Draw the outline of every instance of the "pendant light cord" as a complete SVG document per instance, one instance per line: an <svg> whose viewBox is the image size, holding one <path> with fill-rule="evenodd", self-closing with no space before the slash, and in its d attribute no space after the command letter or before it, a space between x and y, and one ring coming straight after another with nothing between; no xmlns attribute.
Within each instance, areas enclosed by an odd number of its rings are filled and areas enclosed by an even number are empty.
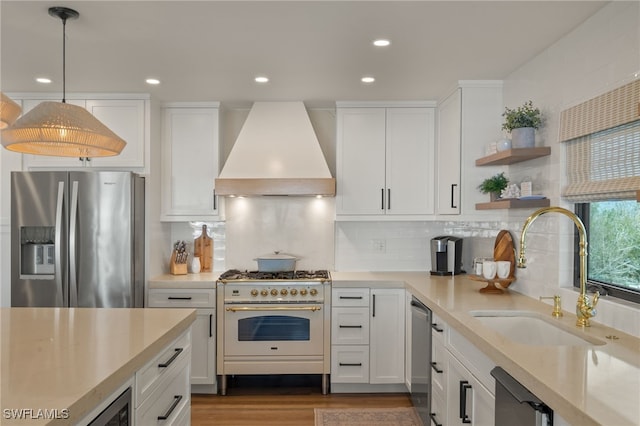
<svg viewBox="0 0 640 426"><path fill-rule="evenodd" d="M66 103L66 17L62 17L63 29L63 65L62 74L63 80L62 84L63 88L63 92L62 103Z"/></svg>

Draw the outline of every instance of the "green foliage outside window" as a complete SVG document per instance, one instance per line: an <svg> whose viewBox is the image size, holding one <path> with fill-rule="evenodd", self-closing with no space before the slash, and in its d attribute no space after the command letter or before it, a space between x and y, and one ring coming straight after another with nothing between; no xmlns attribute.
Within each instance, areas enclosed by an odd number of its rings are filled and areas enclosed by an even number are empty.
<svg viewBox="0 0 640 426"><path fill-rule="evenodd" d="M617 201L613 202L596 202L590 203L589 221L588 258L588 279L624 287L633 290L640 291L640 203L633 201Z"/></svg>

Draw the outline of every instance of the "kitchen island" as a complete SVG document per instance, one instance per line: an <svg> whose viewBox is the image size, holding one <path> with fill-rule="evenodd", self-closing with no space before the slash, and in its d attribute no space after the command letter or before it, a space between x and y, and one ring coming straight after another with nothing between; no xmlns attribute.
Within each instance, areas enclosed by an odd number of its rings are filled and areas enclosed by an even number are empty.
<svg viewBox="0 0 640 426"><path fill-rule="evenodd" d="M196 312L190 309L104 309L82 308L1 308L0 313L0 397L2 412L1 425L37 425L76 424L81 421L128 381L132 382L137 372L180 336L188 333Z"/></svg>
<svg viewBox="0 0 640 426"><path fill-rule="evenodd" d="M572 425L607 425L616 426L640 424L640 406L637 399L640 394L640 339L597 322L598 317L593 318L591 327L582 329L575 326L576 318L574 312L576 300L563 300L564 316L556 319L551 317L552 307L514 291L506 291L502 294L483 294L478 291L487 283L475 281L464 275L449 277L433 277L427 272L332 272L333 287L403 287L430 308L433 312L474 345L497 365L501 367ZM516 343L484 325L469 313L474 310L520 310L537 312L586 337L602 341L605 345L567 346L541 346Z"/></svg>

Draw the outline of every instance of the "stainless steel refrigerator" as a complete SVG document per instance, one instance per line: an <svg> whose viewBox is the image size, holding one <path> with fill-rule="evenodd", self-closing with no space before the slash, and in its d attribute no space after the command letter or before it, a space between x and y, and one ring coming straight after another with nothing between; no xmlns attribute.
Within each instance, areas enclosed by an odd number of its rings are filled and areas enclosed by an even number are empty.
<svg viewBox="0 0 640 426"><path fill-rule="evenodd" d="M12 172L11 177L11 266L11 305L38 307L144 307L144 178L129 172L48 172Z"/></svg>

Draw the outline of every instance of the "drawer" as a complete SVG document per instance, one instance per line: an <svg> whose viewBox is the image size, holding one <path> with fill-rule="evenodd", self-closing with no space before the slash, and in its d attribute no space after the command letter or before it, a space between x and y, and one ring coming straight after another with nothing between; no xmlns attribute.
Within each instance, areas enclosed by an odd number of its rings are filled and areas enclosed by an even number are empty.
<svg viewBox="0 0 640 426"><path fill-rule="evenodd" d="M446 381L446 371L447 367L446 356L447 356L445 347L442 343L434 342L432 346L431 374L432 380L432 390L435 392L440 391L443 395Z"/></svg>
<svg viewBox="0 0 640 426"><path fill-rule="evenodd" d="M137 425L172 425L181 426L185 425L184 420L184 410L190 411L190 390L188 361L184 359L177 365L179 369L165 380L162 381L163 386L156 388L146 401L142 405L137 408L135 413ZM166 417L165 420L158 417Z"/></svg>
<svg viewBox="0 0 640 426"><path fill-rule="evenodd" d="M447 424L446 419L446 407L445 403L444 394L433 393L431 401L430 418L430 426L443 426Z"/></svg>
<svg viewBox="0 0 640 426"><path fill-rule="evenodd" d="M189 332L185 333L164 349L157 356L136 372L136 406L140 406L154 391L162 382L164 377L174 374L179 365L191 359L191 332L189 328Z"/></svg>
<svg viewBox="0 0 640 426"><path fill-rule="evenodd" d="M489 390L492 395L494 394L495 384L495 379L490 375L490 371L497 365L472 343L454 329L450 329L447 336L445 347Z"/></svg>
<svg viewBox="0 0 640 426"><path fill-rule="evenodd" d="M341 345L332 347L331 368L331 383L369 383L369 346L357 346Z"/></svg>
<svg viewBox="0 0 640 426"><path fill-rule="evenodd" d="M215 308L216 302L216 289L149 289L148 307L159 308Z"/></svg>
<svg viewBox="0 0 640 426"><path fill-rule="evenodd" d="M444 340L448 329L448 325L439 317L435 314L432 314L432 323L431 327L432 333L432 337L433 341L438 340L444 344Z"/></svg>
<svg viewBox="0 0 640 426"><path fill-rule="evenodd" d="M369 306L369 288L338 288L332 290L332 306L343 307L349 306L358 307L365 307Z"/></svg>
<svg viewBox="0 0 640 426"><path fill-rule="evenodd" d="M338 307L332 309L332 319L331 323L332 331L332 344L347 344L351 345L362 344L369 344L369 308Z"/></svg>

